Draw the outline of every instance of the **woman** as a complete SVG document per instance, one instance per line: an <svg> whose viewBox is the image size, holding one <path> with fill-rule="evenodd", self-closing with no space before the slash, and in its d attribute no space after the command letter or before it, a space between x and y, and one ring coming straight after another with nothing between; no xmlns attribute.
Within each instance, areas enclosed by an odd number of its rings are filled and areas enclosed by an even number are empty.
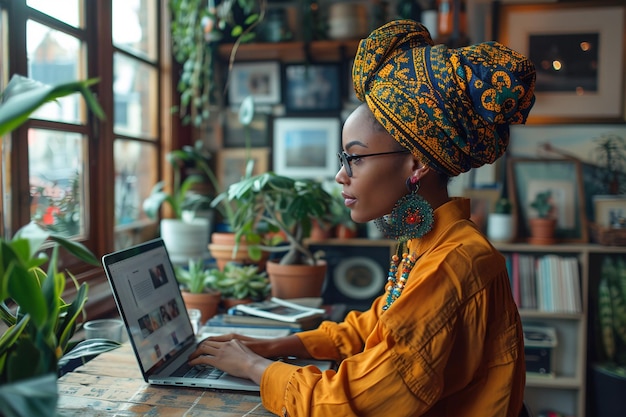
<svg viewBox="0 0 626 417"><path fill-rule="evenodd" d="M376 220L387 236L399 240L399 255L392 259L387 288L366 313L350 312L343 323L324 322L318 329L275 340L258 340L235 335L207 339L201 343L189 362L212 364L230 373L260 383L263 405L274 414L294 416L518 416L522 405L525 376L522 325L512 297L504 260L469 219L469 200L448 197L447 186L448 178L495 160L507 149L509 123L523 123L534 101L535 72L531 63L524 57L494 42L449 51L444 45L434 46L426 29L415 21L394 21L374 31L359 47L353 71L356 94L363 103L346 119L342 137L341 168L335 180L343 186L343 196L355 222ZM315 367L300 368L268 359L287 355L337 360L338 370L321 372Z"/></svg>

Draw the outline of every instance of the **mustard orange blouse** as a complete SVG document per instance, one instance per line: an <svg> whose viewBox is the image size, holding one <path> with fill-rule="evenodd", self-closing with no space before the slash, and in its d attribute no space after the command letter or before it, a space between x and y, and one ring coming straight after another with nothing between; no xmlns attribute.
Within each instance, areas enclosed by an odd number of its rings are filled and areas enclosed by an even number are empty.
<svg viewBox="0 0 626 417"><path fill-rule="evenodd" d="M386 296L379 296L367 312L350 312L343 323L324 322L318 329L297 334L314 358L333 359L340 362L338 370L321 372L313 366L301 368L280 362L273 363L264 372L261 383L261 396L264 407L275 414L295 417L310 416L450 416L500 416L517 417L522 405L525 380L525 367L521 321L512 296L504 258L488 241L469 220L469 199L454 199L436 210L433 230L422 238L410 241L408 247L420 258L412 270L402 294L385 313L381 312Z"/></svg>

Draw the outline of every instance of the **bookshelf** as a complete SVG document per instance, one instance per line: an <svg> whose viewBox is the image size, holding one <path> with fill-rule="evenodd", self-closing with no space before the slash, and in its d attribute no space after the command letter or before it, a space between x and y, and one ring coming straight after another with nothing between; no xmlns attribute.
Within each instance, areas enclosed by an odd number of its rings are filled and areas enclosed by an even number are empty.
<svg viewBox="0 0 626 417"><path fill-rule="evenodd" d="M600 266L605 255L626 255L626 247L583 244L534 245L523 243L495 243L494 246L505 256L516 253L539 257L550 255L576 259L578 266L578 275L580 294L580 309L576 311L543 311L537 308L519 308L524 325L542 325L554 328L557 333L557 344L554 350L552 366L554 373L553 377L527 373L525 400L536 415L547 408L569 416L584 417L591 414L587 413L587 376L588 362L593 361L593 352L589 352L590 346L594 346L593 335L589 333L590 301L593 307ZM381 260L392 253L395 247L395 241L357 238L355 239L329 239L309 243L314 245L341 249L343 258L352 256L366 248L380 248L385 252L380 255Z"/></svg>
<svg viewBox="0 0 626 417"><path fill-rule="evenodd" d="M589 334L590 286L597 285L597 271L604 255L626 254L626 247L616 247L593 244L566 244L542 246L519 243L503 244L497 242L496 247L506 258L518 254L532 256L537 259L550 255L565 258L575 258L578 262L578 274L580 293L580 309L576 311L549 311L539 308L524 308L524 299L520 299L520 314L525 326L538 324L555 328L558 341L553 353L553 376L546 376L528 373L527 377L525 399L535 414L550 409L566 415L586 417L587 365L590 358L588 351L589 344L593 344L593 334Z"/></svg>

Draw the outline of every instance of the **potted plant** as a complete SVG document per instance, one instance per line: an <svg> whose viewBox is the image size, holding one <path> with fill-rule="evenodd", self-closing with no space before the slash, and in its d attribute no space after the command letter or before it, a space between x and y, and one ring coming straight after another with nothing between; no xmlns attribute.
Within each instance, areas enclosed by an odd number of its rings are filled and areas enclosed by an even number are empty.
<svg viewBox="0 0 626 417"><path fill-rule="evenodd" d="M77 344L72 338L78 326L77 319L82 315L87 298L87 287L85 283L79 285L73 276L68 274L78 288L74 300L69 303L62 298L65 287L66 275L57 270L58 245L63 247L79 259L93 265L99 265L98 261L90 251L81 244L50 233L33 222L18 230L11 240L0 239L0 318L6 327L0 338L0 414L6 416L28 416L48 414L56 408L58 397L56 382L60 364L70 356L62 356L69 352L75 357L90 356L120 346L114 342L98 340L85 341ZM19 75L13 75L1 97L0 108L0 136L18 128L36 110L45 103L75 93L81 93L90 109L98 118L104 118L104 112L88 87L96 83L96 79L51 85L46 85ZM49 239L55 243L49 256L41 251ZM47 262L47 270L42 269Z"/></svg>
<svg viewBox="0 0 626 417"><path fill-rule="evenodd" d="M603 417L626 415L626 400L622 394L626 391L626 263L622 257L614 258L605 255L602 262L600 277L598 284L597 304L595 325L598 349L597 360L592 366L595 405L594 416Z"/></svg>
<svg viewBox="0 0 626 417"><path fill-rule="evenodd" d="M206 267L202 259L195 260L190 258L186 268L179 265L174 266L176 278L181 288L184 301L187 308L199 309L201 312L201 323L203 323L216 314L220 303L222 294L217 286L217 278L211 269Z"/></svg>
<svg viewBox="0 0 626 417"><path fill-rule="evenodd" d="M556 226L556 218L551 216L554 209L554 205L551 198L551 189L536 193L534 200L530 203L530 207L536 211L536 217L529 217L530 236L528 240L530 244L536 244L543 245L554 244L556 240L554 235Z"/></svg>
<svg viewBox="0 0 626 417"><path fill-rule="evenodd" d="M237 304L264 300L270 293L270 283L266 272L260 271L258 265L241 265L230 261L222 270L217 269L213 271L217 279L216 285L220 290L222 294L222 302L225 308L227 309Z"/></svg>
<svg viewBox="0 0 626 417"><path fill-rule="evenodd" d="M208 162L211 155L203 150L203 143L199 140L192 146L185 146L180 149L174 150L167 154L167 160L173 166L174 178L171 192L165 191L165 181L160 181L154 186L149 196L143 201L143 211L152 219L156 219L162 206L166 203L171 209L172 217L160 219L160 231L173 263L185 263L190 259L200 258L208 255L207 247L210 231L210 220L205 216L196 216L199 209L209 207L212 198L195 190L194 187L206 183L206 175L213 182L217 183ZM182 180L183 174L188 169L200 171L187 176Z"/></svg>
<svg viewBox="0 0 626 417"><path fill-rule="evenodd" d="M496 201L494 208L494 212L488 214L487 234L489 239L494 242L509 242L513 240L514 234L512 207L511 201L507 197L502 197Z"/></svg>
<svg viewBox="0 0 626 417"><path fill-rule="evenodd" d="M286 252L280 259L270 259L267 263L266 268L270 279L273 296L281 298L320 297L326 270L326 262L318 259L305 244L305 239L310 237L313 222L325 219L331 210L333 198L318 182L308 179L295 179L279 175L273 172L266 172L243 180L230 186L228 190L228 200L238 202L233 225L236 232L236 238L245 234L253 234L264 229L275 235L258 245L264 250L271 253Z"/></svg>

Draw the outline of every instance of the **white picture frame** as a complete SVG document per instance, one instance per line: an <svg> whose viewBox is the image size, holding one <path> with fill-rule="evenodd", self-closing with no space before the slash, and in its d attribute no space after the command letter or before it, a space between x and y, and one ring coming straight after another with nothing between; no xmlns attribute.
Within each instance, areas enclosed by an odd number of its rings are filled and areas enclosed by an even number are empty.
<svg viewBox="0 0 626 417"><path fill-rule="evenodd" d="M277 174L297 178L307 178L323 180L334 178L339 168L337 153L340 148L340 131L341 125L339 117L280 117L274 119L273 124L274 139L273 160L273 169Z"/></svg>

